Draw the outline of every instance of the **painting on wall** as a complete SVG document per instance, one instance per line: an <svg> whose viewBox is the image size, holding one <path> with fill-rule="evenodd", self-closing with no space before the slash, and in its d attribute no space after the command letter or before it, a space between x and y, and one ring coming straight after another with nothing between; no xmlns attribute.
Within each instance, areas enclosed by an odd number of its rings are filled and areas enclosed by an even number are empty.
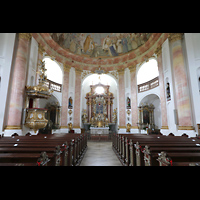
<svg viewBox="0 0 200 200"><path fill-rule="evenodd" d="M52 39L56 42L62 47L67 50L78 55L84 55L84 56L97 58L98 57L104 58L105 57L109 57L122 55L136 49L145 43L149 38L151 34L152 33L50 33Z"/></svg>

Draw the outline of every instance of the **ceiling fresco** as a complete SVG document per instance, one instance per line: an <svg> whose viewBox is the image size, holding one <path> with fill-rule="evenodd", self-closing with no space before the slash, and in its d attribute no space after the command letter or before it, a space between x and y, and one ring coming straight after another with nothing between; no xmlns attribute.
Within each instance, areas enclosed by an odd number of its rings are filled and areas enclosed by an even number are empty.
<svg viewBox="0 0 200 200"><path fill-rule="evenodd" d="M92 58L103 58L120 56L125 54L136 49L141 46L148 40L151 35L151 33L50 33L51 38L63 48L74 54L79 55L80 55Z"/></svg>

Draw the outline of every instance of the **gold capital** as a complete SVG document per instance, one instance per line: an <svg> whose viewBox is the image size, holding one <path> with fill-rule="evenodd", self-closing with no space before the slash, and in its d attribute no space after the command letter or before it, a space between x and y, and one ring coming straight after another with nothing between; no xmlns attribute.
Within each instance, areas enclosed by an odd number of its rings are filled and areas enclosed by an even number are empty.
<svg viewBox="0 0 200 200"><path fill-rule="evenodd" d="M117 70L119 75L124 74L124 69L119 69L121 70Z"/></svg>
<svg viewBox="0 0 200 200"><path fill-rule="evenodd" d="M136 71L136 65L131 66L129 68L130 72L132 72Z"/></svg>
<svg viewBox="0 0 200 200"><path fill-rule="evenodd" d="M71 68L72 67L66 64L63 64L64 70L65 72L69 72Z"/></svg>
<svg viewBox="0 0 200 200"><path fill-rule="evenodd" d="M42 45L39 43L38 46L38 50L39 54L43 54L45 51Z"/></svg>
<svg viewBox="0 0 200 200"><path fill-rule="evenodd" d="M157 58L162 52L162 46L161 46L157 47L157 49L155 51L156 56L157 54Z"/></svg>
<svg viewBox="0 0 200 200"><path fill-rule="evenodd" d="M169 33L168 36L168 38L170 42L174 42L178 40L181 40L184 33Z"/></svg>
<svg viewBox="0 0 200 200"><path fill-rule="evenodd" d="M19 33L19 38L23 38L27 40L30 40L32 37L32 33Z"/></svg>

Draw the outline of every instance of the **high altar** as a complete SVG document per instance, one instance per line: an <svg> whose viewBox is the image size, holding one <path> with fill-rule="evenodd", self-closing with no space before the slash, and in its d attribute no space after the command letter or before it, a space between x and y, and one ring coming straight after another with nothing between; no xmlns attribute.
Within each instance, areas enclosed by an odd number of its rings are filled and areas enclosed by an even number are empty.
<svg viewBox="0 0 200 200"><path fill-rule="evenodd" d="M91 125L91 134L94 134L98 132L100 133L100 129L102 129L101 133L105 133L108 134L108 123L112 123L113 122L112 118L113 114L113 99L114 99L113 95L114 94L109 91L109 85L104 85L100 83L99 83L95 85L90 85L90 92L86 94L87 104L87 110L85 110L85 117L83 113L83 123L90 123ZM97 132L98 127L99 129Z"/></svg>

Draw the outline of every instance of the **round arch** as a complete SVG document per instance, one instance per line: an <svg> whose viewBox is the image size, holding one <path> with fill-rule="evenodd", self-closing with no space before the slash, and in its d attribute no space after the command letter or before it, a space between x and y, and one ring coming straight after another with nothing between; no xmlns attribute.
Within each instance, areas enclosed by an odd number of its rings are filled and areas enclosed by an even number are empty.
<svg viewBox="0 0 200 200"><path fill-rule="evenodd" d="M138 105L140 106L143 105L147 104L148 105L153 104L155 108L154 111L154 118L155 122L154 120L156 127L157 125L158 129L161 129L162 123L161 107L161 103L160 98L157 94L152 94L154 93L150 94L149 94L145 96L140 100Z"/></svg>
<svg viewBox="0 0 200 200"><path fill-rule="evenodd" d="M63 76L64 72L63 71L63 67L61 67L61 66L56 60L52 60L51 57L47 56L46 55L43 59L44 62L45 60L45 68L47 69L46 73L47 75L47 79L48 79L54 82L61 84L63 83Z"/></svg>
<svg viewBox="0 0 200 200"><path fill-rule="evenodd" d="M159 76L158 66L157 59L153 57L151 58L147 61L145 61L141 64L139 66L137 69L137 74L136 72L137 80L137 85L139 85L143 83L147 82L158 76Z"/></svg>

